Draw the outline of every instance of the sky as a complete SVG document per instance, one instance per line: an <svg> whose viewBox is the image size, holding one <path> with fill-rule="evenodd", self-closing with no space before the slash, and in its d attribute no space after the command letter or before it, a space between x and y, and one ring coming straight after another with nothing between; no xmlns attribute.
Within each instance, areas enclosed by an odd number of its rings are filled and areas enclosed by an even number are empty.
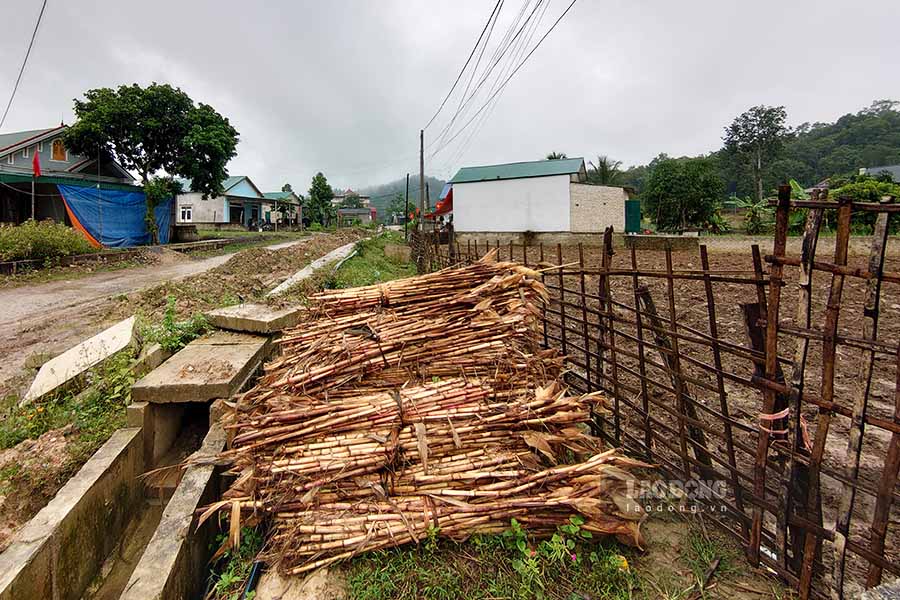
<svg viewBox="0 0 900 600"><path fill-rule="evenodd" d="M570 0L503 0L485 46L482 42L443 109L425 131L426 173L446 179L462 166L542 159L550 150L590 159L602 153L629 165L646 163L661 152L676 156L701 154L721 148L722 129L737 115L753 105L785 105L790 125L835 119L884 98L900 99L900 35L900 1L884 0L851 3L828 0L758 0L752 3L723 0L578 0L528 59L521 62L569 5ZM238 154L228 166L231 175L246 175L267 192L289 181L297 191L307 190L312 175L321 170L335 187L366 187L418 173L418 135L445 98L496 6L496 0L172 1L137 2L49 0L37 38L3 132L49 127L74 120L71 101L91 88L155 82L172 84L227 116L240 133ZM0 109L8 100L40 7L40 0L0 0L5 32L0 38Z"/></svg>

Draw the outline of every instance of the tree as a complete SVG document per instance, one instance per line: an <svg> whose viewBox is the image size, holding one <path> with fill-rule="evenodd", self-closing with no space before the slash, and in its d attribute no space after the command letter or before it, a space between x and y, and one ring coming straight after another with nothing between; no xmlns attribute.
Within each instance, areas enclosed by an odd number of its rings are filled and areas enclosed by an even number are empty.
<svg viewBox="0 0 900 600"><path fill-rule="evenodd" d="M587 181L592 184L614 186L620 185L622 178L621 165L621 161L616 161L605 155L602 155L597 157L597 163L589 162L590 169L587 174Z"/></svg>
<svg viewBox="0 0 900 600"><path fill-rule="evenodd" d="M663 231L682 231L690 226L705 228L711 224L716 216L720 200L724 193L724 186L713 160L705 158L662 159L654 166L641 195L646 213L652 216L658 228Z"/></svg>
<svg viewBox="0 0 900 600"><path fill-rule="evenodd" d="M154 241L158 241L158 230L156 222L155 215L150 207L155 207L170 198L175 196L183 191L181 183L170 176L159 176L153 177L144 185L144 189L148 210L145 216L145 221Z"/></svg>
<svg viewBox="0 0 900 600"><path fill-rule="evenodd" d="M331 202L334 196L333 190L322 173L318 172L312 179L311 185L308 192L308 196L304 205L304 210L311 223L317 223L327 227L331 222L335 216L335 212Z"/></svg>
<svg viewBox="0 0 900 600"><path fill-rule="evenodd" d="M556 152L554 151L546 155L546 159L549 160L557 160L566 159L567 157L566 153Z"/></svg>
<svg viewBox="0 0 900 600"><path fill-rule="evenodd" d="M388 209L388 220L391 221L395 214L399 218L405 214L406 204L404 193L397 192L391 200Z"/></svg>
<svg viewBox="0 0 900 600"><path fill-rule="evenodd" d="M756 202L763 201L763 181L764 167L780 155L786 138L790 132L786 125L786 109L782 106L778 107L756 106L741 114L726 128L723 138L727 152L745 164L749 165L755 185Z"/></svg>
<svg viewBox="0 0 900 600"><path fill-rule="evenodd" d="M284 192L293 192L292 187L290 183L285 183L282 187L281 191Z"/></svg>
<svg viewBox="0 0 900 600"><path fill-rule="evenodd" d="M355 192L351 191L345 195L341 203L341 208L362 208L362 202L359 195Z"/></svg>
<svg viewBox="0 0 900 600"><path fill-rule="evenodd" d="M154 83L144 88L136 84L121 86L117 89L103 88L87 90L84 100L74 100L77 120L66 132L64 142L69 151L93 157L99 152L139 175L146 193L153 174L163 171L171 176L179 176L192 180L192 190L204 193L204 198L222 193L222 182L227 176L226 164L235 154L239 135L226 118L206 104L195 105L192 99L182 91L169 85ZM152 194L148 194L148 218L155 207Z"/></svg>

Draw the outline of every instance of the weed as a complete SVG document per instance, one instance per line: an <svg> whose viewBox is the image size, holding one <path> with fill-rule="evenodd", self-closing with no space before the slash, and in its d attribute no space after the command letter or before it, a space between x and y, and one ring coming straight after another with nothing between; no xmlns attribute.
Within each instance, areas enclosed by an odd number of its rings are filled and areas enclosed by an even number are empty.
<svg viewBox="0 0 900 600"><path fill-rule="evenodd" d="M625 558L620 555L615 544L596 544L588 531L582 530L583 519L575 516L548 540L535 541L518 521L512 519L509 529L498 535L480 534L461 544L438 538L436 528L421 545L368 553L353 560L348 567L349 597L360 600L431 598L535 598L562 599L589 597L620 599L629 598L636 581Z"/></svg>
<svg viewBox="0 0 900 600"><path fill-rule="evenodd" d="M149 325L143 333L144 340L151 343L158 343L166 350L173 352L178 351L191 341L204 333L208 328L208 322L202 314L196 314L185 320L181 321L176 320L176 298L172 295L168 295L166 308L160 325Z"/></svg>
<svg viewBox="0 0 900 600"><path fill-rule="evenodd" d="M212 593L209 597L215 600L238 600L241 596L246 581L250 574L253 564L263 545L263 539L261 534L257 529L248 527L241 527L241 542L238 547L227 550L222 557L221 564L223 565L221 571L217 573L213 573L211 583ZM227 541L228 533L224 532L216 536L215 547L220 546Z"/></svg>
<svg viewBox="0 0 900 600"><path fill-rule="evenodd" d="M385 246L390 243L403 243L403 237L398 233L389 231L372 239L362 241L357 244L357 255L343 264L335 276L330 287L343 288L370 285L416 274L415 265L411 263L398 261L385 255Z"/></svg>
<svg viewBox="0 0 900 600"><path fill-rule="evenodd" d="M715 573L719 577L724 577L736 571L736 561L740 558L735 548L721 539L715 534L707 536L700 530L696 528L691 528L683 553L683 558L694 574L695 579L702 580L707 570L716 559L720 561Z"/></svg>

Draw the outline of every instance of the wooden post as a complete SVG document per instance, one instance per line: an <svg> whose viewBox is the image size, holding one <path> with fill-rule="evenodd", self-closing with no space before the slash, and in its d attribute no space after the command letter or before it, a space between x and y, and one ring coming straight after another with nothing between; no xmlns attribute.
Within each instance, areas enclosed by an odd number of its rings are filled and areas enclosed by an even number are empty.
<svg viewBox="0 0 900 600"><path fill-rule="evenodd" d="M849 534L851 516L855 499L856 488L853 483L858 477L869 392L875 357L874 349L869 348L861 350L858 373L855 383L856 389L844 471L848 481L844 484L836 520L834 543L834 557L832 597L839 600L843 597L843 584L846 553L846 541ZM875 276L867 281L863 313L863 324L862 339L876 340L878 326L882 273L889 229L890 213L884 212L877 216L867 270ZM891 202L894 198L884 198L883 203Z"/></svg>
<svg viewBox="0 0 900 600"><path fill-rule="evenodd" d="M632 282L634 302L636 332L638 352L639 374L644 422L643 426L647 456L648 461L652 462L653 458L652 444L653 440L653 431L650 418L649 396L646 379L646 370L643 335L643 328L639 297L640 286L637 273L638 267L635 246L630 247L632 270Z"/></svg>
<svg viewBox="0 0 900 600"><path fill-rule="evenodd" d="M688 458L688 436L693 442L692 447L695 458L709 469L701 473L705 477L712 479L716 477L707 448L705 434L702 429L693 423L687 424L686 417L694 421L699 421L694 399L690 396L689 388L681 375L677 334L670 337L664 333L665 327L657 312L649 287L641 286L638 291L639 307L643 315L647 317L654 337L654 342L659 348L659 355L676 392L680 445L685 479L689 479L691 475L691 464ZM674 309L670 317L671 331L676 334ZM667 264L671 271L671 252L668 248ZM674 301L670 299L670 309Z"/></svg>
<svg viewBox="0 0 900 600"><path fill-rule="evenodd" d="M806 510L809 477L807 465L796 460L795 455L810 455L803 441L801 415L806 363L810 339L803 337L798 342L793 362L788 403L792 412L792 452L789 457L783 497L784 509L779 517L778 535L780 563L784 566L788 566L788 532L790 533L791 553L791 566L794 572L799 572L802 550L803 529L790 523L790 516L795 512L795 506L801 510L796 511L801 516L817 523L821 523L821 511L817 511L811 520ZM801 245L801 260L798 284L800 289L796 325L807 330L811 323L812 277L818 238L824 213L824 209L809 209ZM820 199L817 189L813 198Z"/></svg>
<svg viewBox="0 0 900 600"><path fill-rule="evenodd" d="M779 262L772 265L769 280L769 302L766 308L765 375L768 380L774 381L778 365L777 356L778 326L783 267ZM760 500L765 500L765 486L768 450L770 441L768 433L763 429L773 427L774 423L767 421L760 421L757 453L754 471L754 496ZM785 253L791 190L790 186L779 186L779 200L776 212L774 251L775 257L783 257ZM763 511L762 505L755 505L749 543L749 557L752 564L759 565ZM766 388L763 413L771 414L776 404L776 394L773 390Z"/></svg>
<svg viewBox="0 0 900 600"><path fill-rule="evenodd" d="M833 273L826 310L826 320L823 330L824 337L822 355L821 398L824 406L820 406L814 442L809 464L809 490L807 498L807 510L813 513L820 501L819 491L820 477L820 470L830 425L832 411L830 407L834 401L834 376L837 341L836 336L845 275L840 272ZM834 264L840 267L846 266L847 262L852 204L848 198L838 198L837 232L835 244ZM799 591L801 600L805 600L810 597L814 564L823 540L813 531L807 530L805 538L802 569L800 574Z"/></svg>
<svg viewBox="0 0 900 600"><path fill-rule="evenodd" d="M710 276L710 265L706 245L700 245L700 254L701 266L704 272L704 287L707 301L710 336L713 338L712 349L714 364L716 371L716 384L724 425L726 448L731 469L730 473L732 489L735 497L736 506L740 512L744 514L743 491L736 472L737 466L733 440L733 434L726 390L724 385L723 368L719 339L715 300L712 283ZM741 523L744 538L749 537L749 529L746 523L742 518Z"/></svg>

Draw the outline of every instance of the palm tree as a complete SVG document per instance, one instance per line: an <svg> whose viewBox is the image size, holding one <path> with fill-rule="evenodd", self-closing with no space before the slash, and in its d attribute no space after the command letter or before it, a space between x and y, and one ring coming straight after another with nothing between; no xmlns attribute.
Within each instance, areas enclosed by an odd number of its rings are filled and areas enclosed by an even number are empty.
<svg viewBox="0 0 900 600"><path fill-rule="evenodd" d="M612 186L617 185L621 182L623 173L620 171L621 161L616 161L605 155L599 155L596 163L589 161L590 169L588 176L588 182L597 185L608 185Z"/></svg>
<svg viewBox="0 0 900 600"><path fill-rule="evenodd" d="M566 153L556 152L555 151L546 155L546 159L549 160L555 160L566 159L567 157Z"/></svg>

